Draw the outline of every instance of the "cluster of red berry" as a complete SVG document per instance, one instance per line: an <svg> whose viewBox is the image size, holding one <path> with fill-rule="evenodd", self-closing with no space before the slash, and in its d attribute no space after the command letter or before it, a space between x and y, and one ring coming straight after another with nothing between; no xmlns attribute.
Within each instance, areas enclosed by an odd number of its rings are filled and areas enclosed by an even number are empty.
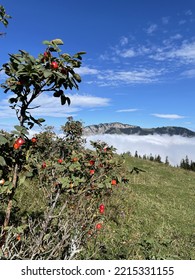
<svg viewBox="0 0 195 280"><path fill-rule="evenodd" d="M52 54L48 51L45 51L43 55L42 61L44 64L45 60L46 62L50 61L50 68L54 70L58 70L59 68L59 63L57 61L53 60L55 58L52 58ZM63 67L60 67L60 72L63 74L67 75L68 73L67 68ZM52 60L54 61L51 61Z"/></svg>
<svg viewBox="0 0 195 280"><path fill-rule="evenodd" d="M26 141L21 137L20 137L16 139L13 145L13 147L16 151L18 149L23 145L24 145ZM36 143L37 142L37 138L33 137L31 140L32 143Z"/></svg>

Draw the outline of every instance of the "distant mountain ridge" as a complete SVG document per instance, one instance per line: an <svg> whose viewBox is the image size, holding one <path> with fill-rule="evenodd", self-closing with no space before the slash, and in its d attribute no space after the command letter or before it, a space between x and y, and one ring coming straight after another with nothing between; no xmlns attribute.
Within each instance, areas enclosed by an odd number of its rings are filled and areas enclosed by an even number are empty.
<svg viewBox="0 0 195 280"><path fill-rule="evenodd" d="M84 129L83 133L85 136L101 134L115 134L122 135L120 134L131 135L135 135L133 134L140 135L152 135L156 134L160 135L164 135L166 134L171 136L176 135L182 136L185 137L195 137L195 132L183 127L170 126L153 128L141 128L140 126L136 126L127 124L125 124L118 122L114 122L110 123L101 123L97 125L91 125L84 127Z"/></svg>

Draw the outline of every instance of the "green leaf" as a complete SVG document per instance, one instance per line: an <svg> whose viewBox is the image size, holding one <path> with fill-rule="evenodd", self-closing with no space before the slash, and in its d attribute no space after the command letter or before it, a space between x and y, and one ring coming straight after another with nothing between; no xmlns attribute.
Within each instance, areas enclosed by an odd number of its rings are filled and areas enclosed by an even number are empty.
<svg viewBox="0 0 195 280"><path fill-rule="evenodd" d="M13 188L14 188L13 183L8 181L8 186L10 193ZM6 183L5 182L5 184L6 184Z"/></svg>
<svg viewBox="0 0 195 280"><path fill-rule="evenodd" d="M0 135L0 145L6 144L8 141L4 136Z"/></svg>
<svg viewBox="0 0 195 280"><path fill-rule="evenodd" d="M5 186L1 186L0 190L0 194L6 193L7 191L7 186L3 185Z"/></svg>
<svg viewBox="0 0 195 280"><path fill-rule="evenodd" d="M62 40L60 39L55 39L51 41L52 44L59 45L63 45L64 44Z"/></svg>
<svg viewBox="0 0 195 280"><path fill-rule="evenodd" d="M70 61L72 62L70 62L72 66L72 67L77 68L79 68L81 66L81 62L80 61L72 60Z"/></svg>
<svg viewBox="0 0 195 280"><path fill-rule="evenodd" d="M19 59L18 55L9 54L9 55L13 60L13 62L18 64L18 62L21 63L22 61L21 56Z"/></svg>
<svg viewBox="0 0 195 280"><path fill-rule="evenodd" d="M28 125L30 129L34 126L34 123L32 122L28 122Z"/></svg>
<svg viewBox="0 0 195 280"><path fill-rule="evenodd" d="M12 134L16 135L20 135L21 133L16 130L12 130L11 133Z"/></svg>
<svg viewBox="0 0 195 280"><path fill-rule="evenodd" d="M111 188L111 184L109 183L105 183L107 189L108 187L108 189ZM99 184L98 185L99 187Z"/></svg>
<svg viewBox="0 0 195 280"><path fill-rule="evenodd" d="M65 186L69 187L70 179L67 177L61 177L57 179L59 180L58 181L62 184L64 185L62 186L66 185Z"/></svg>
<svg viewBox="0 0 195 280"><path fill-rule="evenodd" d="M82 56L77 53L77 54L74 55L73 58L78 58L76 59L82 60Z"/></svg>
<svg viewBox="0 0 195 280"><path fill-rule="evenodd" d="M28 229L28 224L23 224L25 225L19 226L16 228L16 232L22 234L27 227Z"/></svg>
<svg viewBox="0 0 195 280"><path fill-rule="evenodd" d="M43 238L43 241L47 241L51 238L51 234L49 233L47 234L45 234Z"/></svg>
<svg viewBox="0 0 195 280"><path fill-rule="evenodd" d="M42 43L45 45L50 45L52 43L50 41L46 40L45 39Z"/></svg>
<svg viewBox="0 0 195 280"><path fill-rule="evenodd" d="M29 171L27 171L23 174L26 175L23 177L29 177L27 178L33 177L33 173Z"/></svg>
<svg viewBox="0 0 195 280"><path fill-rule="evenodd" d="M25 127L16 125L14 127L18 133L19 132L21 134L28 135L29 133L27 129Z"/></svg>
<svg viewBox="0 0 195 280"><path fill-rule="evenodd" d="M43 73L43 74L45 78L50 78L48 77L52 76L53 73L51 71L47 70L46 69Z"/></svg>
<svg viewBox="0 0 195 280"><path fill-rule="evenodd" d="M20 54L27 55L28 57L29 53L24 50L18 50L22 53Z"/></svg>
<svg viewBox="0 0 195 280"><path fill-rule="evenodd" d="M54 73L59 77L57 78L64 79L64 75L62 73L58 72Z"/></svg>
<svg viewBox="0 0 195 280"><path fill-rule="evenodd" d="M61 105L64 105L66 103L66 99L65 95L61 95Z"/></svg>
<svg viewBox="0 0 195 280"><path fill-rule="evenodd" d="M80 75L75 73L73 76L76 80L76 81L80 83L81 81L81 79Z"/></svg>
<svg viewBox="0 0 195 280"><path fill-rule="evenodd" d="M19 179L19 185L23 185L26 179L26 177L24 176L20 176Z"/></svg>
<svg viewBox="0 0 195 280"><path fill-rule="evenodd" d="M23 127L21 126L15 125L14 127L17 131L21 132L23 129Z"/></svg>
<svg viewBox="0 0 195 280"><path fill-rule="evenodd" d="M60 49L58 49L55 47L56 48L53 47L49 47L49 51L52 52L56 52L58 50Z"/></svg>
<svg viewBox="0 0 195 280"><path fill-rule="evenodd" d="M69 97L66 97L66 100L68 104L68 107L71 103L71 101Z"/></svg>
<svg viewBox="0 0 195 280"><path fill-rule="evenodd" d="M55 91L53 95L55 97L60 97L63 93L63 91L61 90L57 91Z"/></svg>
<svg viewBox="0 0 195 280"><path fill-rule="evenodd" d="M38 121L40 123L45 122L45 119L41 118L39 118Z"/></svg>
<svg viewBox="0 0 195 280"><path fill-rule="evenodd" d="M68 54L66 53L62 53L64 54L61 54L61 57L65 59L67 61L72 57Z"/></svg>
<svg viewBox="0 0 195 280"><path fill-rule="evenodd" d="M5 160L1 155L0 157L0 166L6 166L6 164Z"/></svg>
<svg viewBox="0 0 195 280"><path fill-rule="evenodd" d="M9 104L10 102L12 104L17 102L17 98L10 98L9 100Z"/></svg>
<svg viewBox="0 0 195 280"><path fill-rule="evenodd" d="M79 55L83 55L87 53L84 51L79 52L77 54Z"/></svg>
<svg viewBox="0 0 195 280"><path fill-rule="evenodd" d="M5 89L4 93L7 93L10 89L11 88L6 88L8 89Z"/></svg>

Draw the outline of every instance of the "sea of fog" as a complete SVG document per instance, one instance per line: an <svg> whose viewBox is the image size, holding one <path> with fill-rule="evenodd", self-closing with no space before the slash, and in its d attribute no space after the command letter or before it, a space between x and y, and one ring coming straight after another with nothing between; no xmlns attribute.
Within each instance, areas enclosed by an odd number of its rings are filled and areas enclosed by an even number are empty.
<svg viewBox="0 0 195 280"><path fill-rule="evenodd" d="M174 166L179 165L181 160L187 156L188 156L189 160L195 161L195 137L191 138L184 137L180 136L158 135L149 135L145 136L135 135L124 135L105 134L101 135L86 136L87 143L86 144L86 148L91 148L90 141L96 141L98 140L103 141L110 145L114 146L117 150L115 151L119 154L130 151L133 156L137 150L139 156L148 155L152 154L153 156L160 155L163 162L165 161L166 156L168 156L169 163Z"/></svg>

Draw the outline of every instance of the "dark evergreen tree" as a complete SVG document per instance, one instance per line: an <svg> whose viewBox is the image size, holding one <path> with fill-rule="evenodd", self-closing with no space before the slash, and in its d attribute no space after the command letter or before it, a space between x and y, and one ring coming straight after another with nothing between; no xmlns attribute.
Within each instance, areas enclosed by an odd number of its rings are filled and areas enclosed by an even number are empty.
<svg viewBox="0 0 195 280"><path fill-rule="evenodd" d="M166 156L165 163L167 165L171 165L169 163L168 156Z"/></svg>
<svg viewBox="0 0 195 280"><path fill-rule="evenodd" d="M150 154L149 159L150 161L154 161L154 158L152 154Z"/></svg>
<svg viewBox="0 0 195 280"><path fill-rule="evenodd" d="M134 157L138 158L138 152L136 150L135 153Z"/></svg>
<svg viewBox="0 0 195 280"><path fill-rule="evenodd" d="M160 155L155 156L155 159L154 160L159 163L162 163Z"/></svg>

